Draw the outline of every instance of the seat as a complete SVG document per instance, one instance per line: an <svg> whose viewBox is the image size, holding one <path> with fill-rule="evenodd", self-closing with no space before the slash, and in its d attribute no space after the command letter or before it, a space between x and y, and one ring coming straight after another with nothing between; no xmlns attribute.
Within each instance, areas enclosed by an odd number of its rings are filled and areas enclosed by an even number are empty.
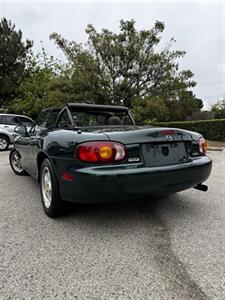
<svg viewBox="0 0 225 300"><path fill-rule="evenodd" d="M120 125L121 123L121 121L119 117L115 116L113 116L109 117L106 121L106 125Z"/></svg>

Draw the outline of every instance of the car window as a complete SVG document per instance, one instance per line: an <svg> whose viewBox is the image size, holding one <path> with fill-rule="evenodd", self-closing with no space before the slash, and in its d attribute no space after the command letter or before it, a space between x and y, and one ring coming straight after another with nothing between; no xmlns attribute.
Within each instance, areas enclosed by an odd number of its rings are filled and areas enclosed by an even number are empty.
<svg viewBox="0 0 225 300"><path fill-rule="evenodd" d="M6 124L6 120L5 120L3 115L1 116L0 117L0 124Z"/></svg>
<svg viewBox="0 0 225 300"><path fill-rule="evenodd" d="M7 124L5 116L2 116L1 123L2 124Z"/></svg>
<svg viewBox="0 0 225 300"><path fill-rule="evenodd" d="M20 125L23 125L29 127L33 125L33 123L30 119L25 117L20 117L19 115L18 120Z"/></svg>
<svg viewBox="0 0 225 300"><path fill-rule="evenodd" d="M2 119L3 123L3 124L12 125L18 125L18 120L17 116L3 116L3 121Z"/></svg>
<svg viewBox="0 0 225 300"><path fill-rule="evenodd" d="M54 126L57 118L58 116L58 111L42 111L39 115L31 131L32 132L38 132L47 130Z"/></svg>
<svg viewBox="0 0 225 300"><path fill-rule="evenodd" d="M48 113L46 123L46 129L48 129L54 126L56 122L59 112L58 111L56 112L53 111L52 113L52 111Z"/></svg>
<svg viewBox="0 0 225 300"><path fill-rule="evenodd" d="M67 111L65 110L60 117L58 124L57 128L58 127L60 128L71 127L71 125L72 125Z"/></svg>
<svg viewBox="0 0 225 300"><path fill-rule="evenodd" d="M41 131L46 129L46 128L48 113L44 112L41 112L37 119L37 122L36 120L34 131Z"/></svg>
<svg viewBox="0 0 225 300"><path fill-rule="evenodd" d="M127 112L121 111L104 111L86 110L82 110L80 111L76 109L77 110L70 109L71 114L74 121L75 125L79 127L86 126L101 126L110 125L110 124L109 120L113 118L114 117L116 117L117 121L117 125L133 125L132 121Z"/></svg>

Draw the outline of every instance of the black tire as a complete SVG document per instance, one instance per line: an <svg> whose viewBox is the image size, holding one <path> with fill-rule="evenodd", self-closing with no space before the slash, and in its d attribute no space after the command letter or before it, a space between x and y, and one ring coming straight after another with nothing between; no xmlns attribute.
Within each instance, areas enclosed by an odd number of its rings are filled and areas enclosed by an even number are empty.
<svg viewBox="0 0 225 300"><path fill-rule="evenodd" d="M9 138L7 136L3 135L0 134L0 151L5 151L9 148L10 142Z"/></svg>
<svg viewBox="0 0 225 300"><path fill-rule="evenodd" d="M13 151L12 149L9 156L9 160L11 168L16 175L21 176L25 176L29 174L24 170L23 169L21 166L20 161L20 156L17 150L13 149ZM16 160L16 155L18 158L16 163L15 159Z"/></svg>
<svg viewBox="0 0 225 300"><path fill-rule="evenodd" d="M51 163L48 159L45 159L42 164L41 166L40 173L40 189L42 202L44 211L49 217L54 218L59 216L63 214L64 210L64 206L65 204L63 200L61 198L59 194L58 181L55 173ZM51 189L51 197L50 195L49 197L48 192L49 186L47 189L47 185L45 180L48 176L47 177L48 171L50 175ZM47 198L49 201L48 203Z"/></svg>

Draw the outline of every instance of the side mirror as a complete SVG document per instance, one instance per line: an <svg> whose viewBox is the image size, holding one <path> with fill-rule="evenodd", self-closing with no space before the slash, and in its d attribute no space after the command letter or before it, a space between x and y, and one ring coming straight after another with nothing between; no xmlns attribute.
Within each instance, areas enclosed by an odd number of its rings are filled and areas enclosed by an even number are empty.
<svg viewBox="0 0 225 300"><path fill-rule="evenodd" d="M20 126L15 127L14 132L20 135L24 136L28 136L28 132L26 126L22 125L18 125Z"/></svg>

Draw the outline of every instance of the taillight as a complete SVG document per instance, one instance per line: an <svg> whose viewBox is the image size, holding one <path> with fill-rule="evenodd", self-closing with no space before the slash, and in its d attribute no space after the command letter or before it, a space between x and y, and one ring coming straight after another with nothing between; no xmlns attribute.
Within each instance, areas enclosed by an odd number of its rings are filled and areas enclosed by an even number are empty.
<svg viewBox="0 0 225 300"><path fill-rule="evenodd" d="M93 142L85 142L78 145L75 151L75 154L78 159L83 162L92 163L114 163L123 161L126 157L127 156L127 152L126 148L123 144L116 142L99 141L95 141Z"/></svg>
<svg viewBox="0 0 225 300"><path fill-rule="evenodd" d="M205 154L207 151L207 142L202 136L199 140L199 151L201 155L205 155Z"/></svg>

